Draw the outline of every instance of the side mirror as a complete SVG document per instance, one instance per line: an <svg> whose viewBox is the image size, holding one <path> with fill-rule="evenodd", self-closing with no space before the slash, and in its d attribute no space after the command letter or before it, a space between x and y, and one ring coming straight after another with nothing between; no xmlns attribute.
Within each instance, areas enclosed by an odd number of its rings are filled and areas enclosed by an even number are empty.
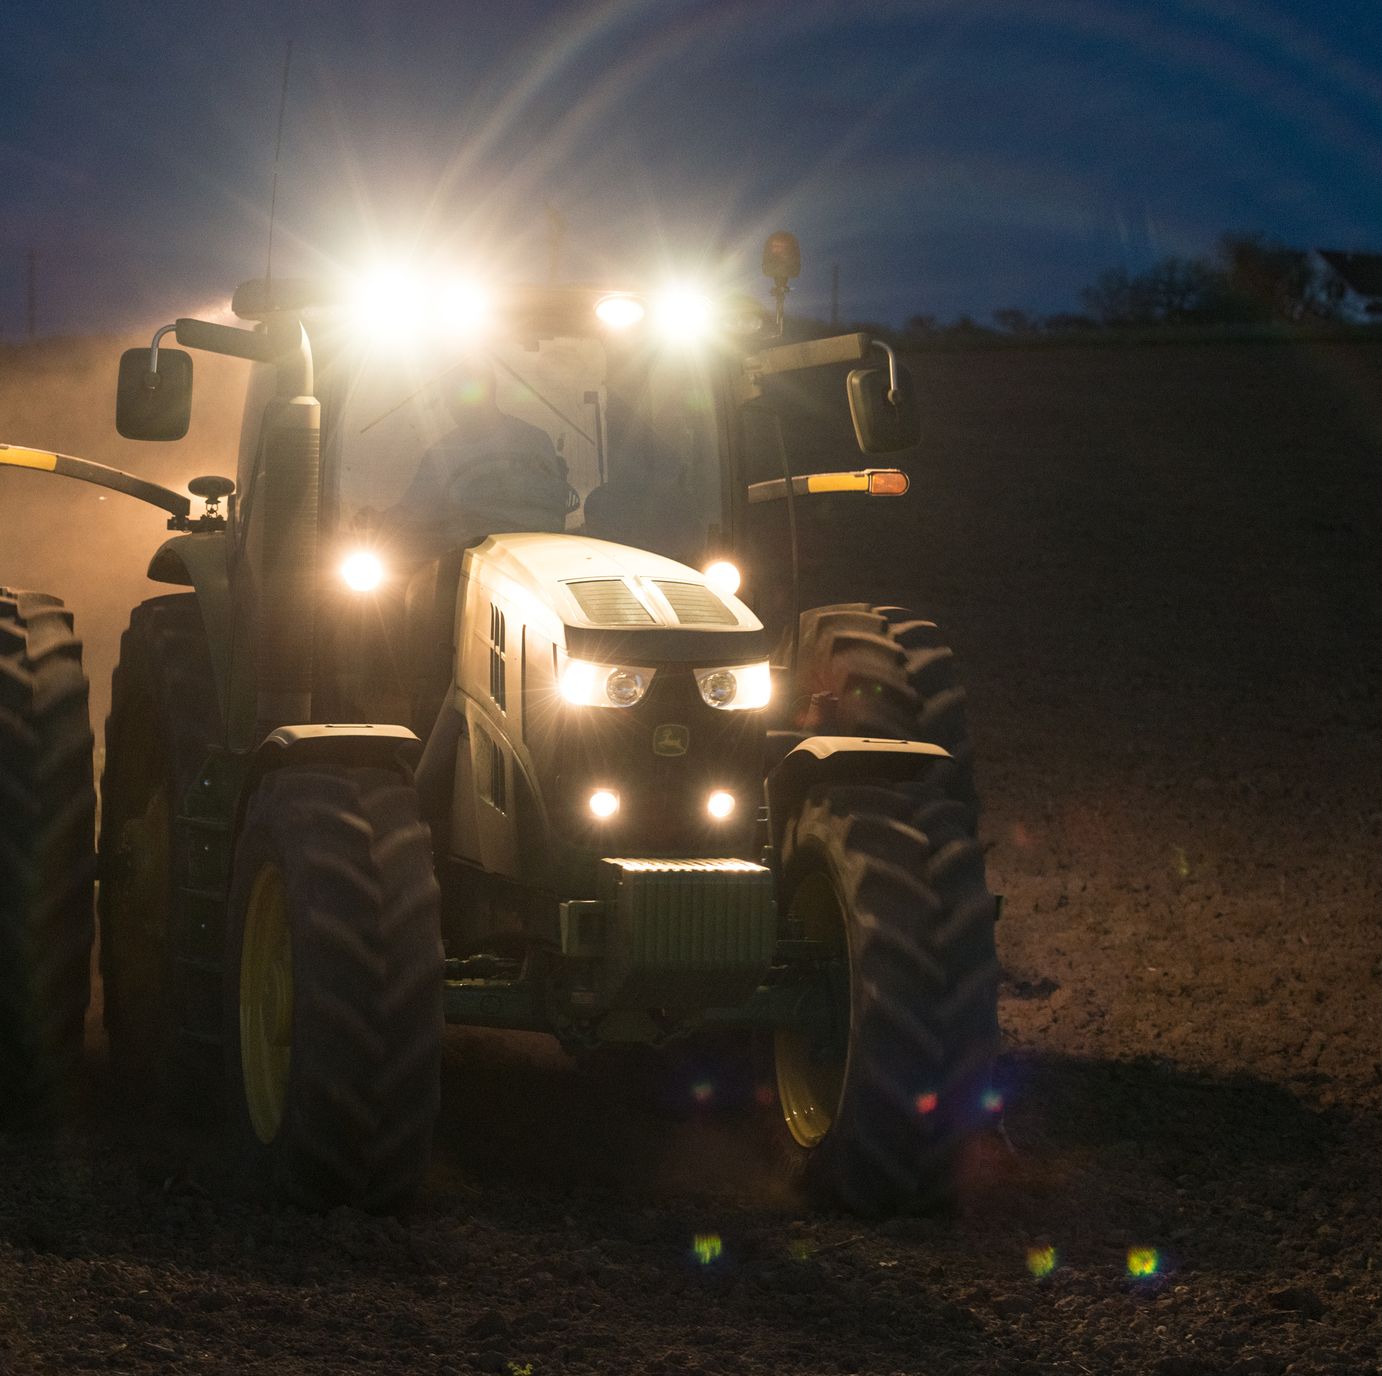
<svg viewBox="0 0 1382 1376"><path fill-rule="evenodd" d="M847 391L852 420L860 449L867 454L888 454L907 449L917 444L920 438L920 421L914 385L909 371L898 363L893 386L888 369L855 369L848 374Z"/></svg>
<svg viewBox="0 0 1382 1376"><path fill-rule="evenodd" d="M152 350L136 348L124 352L120 358L116 407L116 429L125 438L156 441L178 440L186 436L190 421L193 375L192 357L184 351L161 347L157 353L157 372L150 371Z"/></svg>

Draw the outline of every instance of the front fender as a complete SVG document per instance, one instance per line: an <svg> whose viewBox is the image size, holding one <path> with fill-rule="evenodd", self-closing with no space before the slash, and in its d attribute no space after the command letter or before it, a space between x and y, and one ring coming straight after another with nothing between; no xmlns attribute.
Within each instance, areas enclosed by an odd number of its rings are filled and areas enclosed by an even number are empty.
<svg viewBox="0 0 1382 1376"><path fill-rule="evenodd" d="M922 777L937 761L951 758L950 753L938 745L917 741L839 736L812 736L801 741L768 773L765 784L771 846L775 857L781 854L783 835L787 822L813 787L819 784L861 782L882 779L901 782Z"/></svg>
<svg viewBox="0 0 1382 1376"><path fill-rule="evenodd" d="M153 581L192 588L197 597L207 639L222 722L232 729L231 740L235 739L231 708L235 700L231 683L233 618L228 562L227 534L223 531L179 535L165 541L153 555L146 574Z"/></svg>
<svg viewBox="0 0 1382 1376"><path fill-rule="evenodd" d="M423 749L416 735L406 727L383 723L310 724L282 726L270 733L252 753L239 788L234 830L237 836L247 802L264 775L287 765L312 764L341 768L365 766L393 769L410 779Z"/></svg>

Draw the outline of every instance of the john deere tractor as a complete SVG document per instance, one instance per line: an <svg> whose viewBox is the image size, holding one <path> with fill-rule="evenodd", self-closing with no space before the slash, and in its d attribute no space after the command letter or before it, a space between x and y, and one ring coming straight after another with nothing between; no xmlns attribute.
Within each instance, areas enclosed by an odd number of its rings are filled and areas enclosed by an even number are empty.
<svg viewBox="0 0 1382 1376"><path fill-rule="evenodd" d="M174 533L153 555L148 576L177 589L136 606L122 643L106 733L99 854L100 964L112 1062L135 1089L186 1096L223 1083L237 1159L261 1188L310 1207L401 1208L422 1184L438 1100L443 1022L550 1033L570 1052L728 1040L759 1057L758 1099L782 1172L811 1192L872 1213L938 1200L953 1190L958 1162L991 1113L997 970L961 693L935 626L896 606L801 606L796 520L802 505L902 497L903 470L857 464L821 473L793 463L790 382L825 378L864 455L897 453L916 443L916 406L906 369L868 334L787 341L781 305L797 265L794 240L777 234L764 254L778 310L740 299L555 285L522 288L250 281L233 295L240 327L181 318L121 360L116 426L129 438L174 441L189 427L193 360L164 341L245 360L250 373L237 474L189 484L206 509L194 519L187 497L71 456L0 449L0 459L105 484L165 507ZM3 1089L13 1108L49 1099L78 1056L90 925L90 797L71 619L49 597L0 595L4 741L3 794L4 931Z"/></svg>

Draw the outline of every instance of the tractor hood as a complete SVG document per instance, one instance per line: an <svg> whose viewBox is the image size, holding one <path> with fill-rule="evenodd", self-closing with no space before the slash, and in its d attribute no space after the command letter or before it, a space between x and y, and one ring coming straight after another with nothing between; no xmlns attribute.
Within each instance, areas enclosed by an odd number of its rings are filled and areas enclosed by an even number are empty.
<svg viewBox="0 0 1382 1376"><path fill-rule="evenodd" d="M642 657L640 662L705 660L707 656L731 662L766 657L766 640L761 623L741 600L710 589L702 572L648 551L581 536L560 534L509 533L490 536L465 554L464 577L487 589L493 598L520 609L525 621L577 656L632 652Z"/></svg>

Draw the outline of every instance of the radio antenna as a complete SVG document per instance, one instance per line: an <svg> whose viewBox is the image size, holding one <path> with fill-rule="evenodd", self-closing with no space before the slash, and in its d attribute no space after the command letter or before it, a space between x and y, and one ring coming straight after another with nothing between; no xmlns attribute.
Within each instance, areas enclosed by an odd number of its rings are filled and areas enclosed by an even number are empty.
<svg viewBox="0 0 1382 1376"><path fill-rule="evenodd" d="M264 298L267 304L271 299L273 237L276 217L276 204L285 113L293 46L292 39L287 39L285 52L273 168L266 265Z"/></svg>

